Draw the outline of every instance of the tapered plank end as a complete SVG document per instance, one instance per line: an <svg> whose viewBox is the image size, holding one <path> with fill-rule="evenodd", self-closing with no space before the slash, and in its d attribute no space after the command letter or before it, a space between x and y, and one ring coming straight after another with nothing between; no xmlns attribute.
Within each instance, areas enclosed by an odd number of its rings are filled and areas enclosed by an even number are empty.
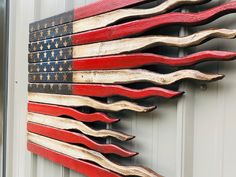
<svg viewBox="0 0 236 177"><path fill-rule="evenodd" d="M213 76L211 80L209 81L216 81L221 80L226 76L222 74L217 75Z"/></svg>
<svg viewBox="0 0 236 177"><path fill-rule="evenodd" d="M174 92L176 93L172 95L168 98L172 99L180 97L186 93L183 91L179 92Z"/></svg>
<svg viewBox="0 0 236 177"><path fill-rule="evenodd" d="M156 109L158 107L156 106L149 106L151 107L147 107L143 112L150 112Z"/></svg>

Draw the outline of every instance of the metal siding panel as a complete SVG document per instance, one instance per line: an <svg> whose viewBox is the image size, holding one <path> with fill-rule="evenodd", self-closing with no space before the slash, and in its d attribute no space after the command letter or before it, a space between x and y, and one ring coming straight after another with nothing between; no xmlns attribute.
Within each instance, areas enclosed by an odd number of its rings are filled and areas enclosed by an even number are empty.
<svg viewBox="0 0 236 177"><path fill-rule="evenodd" d="M177 106L176 108L177 101L175 100L170 100L172 101L165 102L158 104L159 110L154 113L153 116L153 126L152 124L153 129L152 142L153 140L152 155L152 168L164 175L169 177L176 176L176 142L176 137L177 125L176 118Z"/></svg>
<svg viewBox="0 0 236 177"><path fill-rule="evenodd" d="M235 137L236 133L236 118L235 120L236 111L234 102L236 95L236 80L235 82L236 74L236 65L235 61L233 61L228 63L224 63L220 65L220 72L226 74L226 77L221 84L219 88L221 92L220 97L218 104L222 111L221 112L222 117L219 122L219 127L218 131L220 132L219 140L221 148L220 160L221 170L221 177L231 177L236 176L236 171L235 167L236 163L236 155L235 151L236 145ZM236 29L235 20L235 14L231 14L224 18L221 22L222 27L228 27L232 29ZM227 50L236 51L236 45L235 40L224 40L224 42L220 45Z"/></svg>
<svg viewBox="0 0 236 177"><path fill-rule="evenodd" d="M40 17L41 19L46 18L51 16L56 15L65 11L66 10L65 7L66 1L64 0L60 1L56 0L52 0L48 1L49 0L41 0L40 3Z"/></svg>
<svg viewBox="0 0 236 177"><path fill-rule="evenodd" d="M27 47L22 48L23 45L27 46L28 40L28 26L29 22L33 20L34 14L34 1L18 0L20 1L13 1L10 3L11 7L10 18L10 32L9 57L9 80L8 84L9 88L8 98L10 99L8 103L8 132L7 139L8 137L7 148L7 176L11 176L18 177L22 176L27 177L31 177L31 164L30 162L31 158L30 154L26 150L26 138L25 133L26 127L25 122L26 108L26 104L19 103L19 101L22 102L22 101L26 103L27 98L27 94L26 92L27 88L25 84L23 84L27 82L27 72L21 72L27 70L27 60L25 60L27 57ZM24 7L28 7L27 11Z"/></svg>
<svg viewBox="0 0 236 177"><path fill-rule="evenodd" d="M235 62L215 62L215 63L202 64L197 67L204 71L217 72L226 74L226 78L223 80L218 82L205 85L196 85L195 104L194 108L195 112L194 118L195 122L194 127L194 177L207 177L211 176L220 177L230 177L236 175L235 168L235 142L233 136L235 136L236 121L234 120L235 109L233 105L235 94L235 66L236 68ZM214 40L194 49L198 51L206 49L226 50L235 51L236 47L235 44L235 40ZM235 13L214 22L197 29L205 29L213 27L235 29ZM223 4L226 1L214 1L211 5Z"/></svg>
<svg viewBox="0 0 236 177"><path fill-rule="evenodd" d="M222 177L231 177L236 176L236 155L235 151L236 147L236 143L235 139L236 133L236 121L235 117L236 113L235 105L236 95L236 79L235 81L236 75L236 62L234 61L229 63L224 63L220 68L220 72L224 73L226 74L226 78L224 80L221 85L222 90L221 92L222 98L219 102L220 106L221 104L221 109L223 109L222 114L222 120L220 123L220 127L219 131L223 132L222 133L222 137L221 146L222 148L221 155L222 161L221 159L222 165ZM228 26L232 29L236 29L235 18L235 14L231 15L230 15L223 21L225 26ZM226 41L222 44L228 50L232 51L236 51L236 43L235 39L230 41Z"/></svg>

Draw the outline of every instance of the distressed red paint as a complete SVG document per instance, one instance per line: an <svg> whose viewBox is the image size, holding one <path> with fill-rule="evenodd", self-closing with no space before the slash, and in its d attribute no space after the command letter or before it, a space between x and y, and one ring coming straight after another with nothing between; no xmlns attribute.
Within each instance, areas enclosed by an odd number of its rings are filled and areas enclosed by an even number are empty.
<svg viewBox="0 0 236 177"><path fill-rule="evenodd" d="M115 154L124 157L131 157L137 155L137 153L136 152L132 152L125 149L112 144L100 144L79 133L76 133L64 130L51 127L33 123L29 122L28 121L27 126L28 131L34 133L42 135L50 138L69 143L77 144L81 144L84 145L93 150L95 150L104 154Z"/></svg>
<svg viewBox="0 0 236 177"><path fill-rule="evenodd" d="M77 172L85 175L89 177L102 177L100 176L107 177L121 177L121 176L113 172L107 170L103 168L85 161L80 160L76 159L70 157L56 152L43 147L33 143L29 142L27 144L28 150L35 154L36 154L63 166L71 169Z"/></svg>
<svg viewBox="0 0 236 177"><path fill-rule="evenodd" d="M187 56L179 58L175 58L166 56L158 55L147 53L125 54L126 55L117 55L101 57L85 58L72 60L72 70L76 71L85 70L100 70L121 69L136 68L147 65L156 65L160 64L165 65L176 67L193 65L201 62L210 61L225 61L232 60L236 58L236 52L218 51L203 51L205 52L201 52ZM102 65L100 64L103 63Z"/></svg>
<svg viewBox="0 0 236 177"><path fill-rule="evenodd" d="M72 44L74 45L85 44L102 41L107 41L117 39L142 33L153 28L162 27L162 26L179 24L188 25L196 25L205 24L210 22L217 18L226 14L236 12L236 1L233 1L205 11L197 13L179 13L175 12L154 17L130 22L119 25L117 25L100 29L72 35Z"/></svg>
<svg viewBox="0 0 236 177"><path fill-rule="evenodd" d="M142 2L147 1L145 0L109 0L109 2L106 0L99 0L97 1L89 4L82 7L78 8L74 10L74 20L77 20L89 17L107 12L121 8L136 4Z"/></svg>
<svg viewBox="0 0 236 177"><path fill-rule="evenodd" d="M58 106L56 105L44 104L29 102L28 105L28 112L31 112L43 114L54 116L68 116L80 121L85 122L94 122L98 121L106 123L113 123L119 121L119 119L114 119L109 117L102 113L85 114L74 109L69 107Z"/></svg>
<svg viewBox="0 0 236 177"><path fill-rule="evenodd" d="M127 97L133 99L139 99L156 96L158 97L171 98L179 96L183 94L183 92L178 92L161 88L159 87L152 87L144 89L136 90L138 89L132 89L117 85L111 85L93 84L76 84L72 85L72 93L75 95L89 96L100 97L108 97L116 95L117 96L122 96Z"/></svg>

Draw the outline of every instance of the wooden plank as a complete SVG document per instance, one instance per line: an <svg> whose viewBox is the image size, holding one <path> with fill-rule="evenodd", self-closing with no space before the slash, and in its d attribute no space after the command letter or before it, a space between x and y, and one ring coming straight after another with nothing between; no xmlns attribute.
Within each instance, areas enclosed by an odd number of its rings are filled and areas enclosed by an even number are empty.
<svg viewBox="0 0 236 177"><path fill-rule="evenodd" d="M34 84L30 83L28 89L29 92L42 93L49 93L71 95L89 96L94 97L102 97L121 96L126 97L132 99L139 99L151 97L155 97L174 98L180 96L184 93L182 92L174 91L157 87L151 87L143 89L133 89L125 87L118 85L113 85L91 84L53 84L53 88L51 84Z"/></svg>
<svg viewBox="0 0 236 177"><path fill-rule="evenodd" d="M94 122L113 123L114 123L120 120L119 119L113 118L110 117L102 113L93 113L89 114L83 113L73 108L60 106L54 105L37 103L29 102L28 105L28 111L31 112L48 115L60 117L61 116L68 116L76 120L83 122Z"/></svg>
<svg viewBox="0 0 236 177"><path fill-rule="evenodd" d="M147 107L137 105L137 104L126 101L120 101L113 103L108 104L100 102L97 101L88 97L77 96L71 95L62 95L54 94L34 93L30 93L29 91L28 96L28 100L32 102L44 103L48 104L52 104L64 106L75 107L88 106L97 109L109 111L113 111L130 110L138 112L146 112L154 110L157 107L153 106Z"/></svg>
<svg viewBox="0 0 236 177"><path fill-rule="evenodd" d="M63 24L77 20L107 12L121 8L143 2L148 1L146 0L128 0L124 1L122 0L109 0L108 4L106 0L98 0L98 1L75 9L71 11L67 12L45 19L34 22L30 24L30 32L32 32L43 29Z"/></svg>
<svg viewBox="0 0 236 177"><path fill-rule="evenodd" d="M131 157L137 155L137 153L135 152L129 151L121 147L111 144L100 144L96 142L84 135L83 134L67 131L60 129L33 123L29 122L27 124L27 130L30 132L44 136L57 140L68 143L85 145L86 147L104 154L115 154L122 157Z"/></svg>
<svg viewBox="0 0 236 177"><path fill-rule="evenodd" d="M66 72L42 73L35 73L29 74L29 82L32 83L83 83L87 84L91 83L106 84L126 84L140 82L149 82L153 83L157 85L169 85L181 80L188 79L198 80L203 81L213 81L222 79L225 76L217 74L207 74L194 70L181 70L168 74L164 74L156 73L141 69L135 69L131 70L127 69L125 70L106 70L88 71Z"/></svg>
<svg viewBox="0 0 236 177"><path fill-rule="evenodd" d="M113 55L101 57L97 57L77 59L64 61L56 61L36 63L29 63L28 71L33 73L42 72L49 72L72 71L95 70L125 69L136 68L148 65L164 65L176 67L189 66L208 61L225 61L234 60L236 57L236 52L220 51L205 51L199 52L194 54L182 57L179 58L153 54L149 53L141 53L118 55Z"/></svg>
<svg viewBox="0 0 236 177"><path fill-rule="evenodd" d="M122 177L119 175L114 173L107 170L103 168L88 162L76 159L77 158L72 158L68 156L49 149L41 146L30 142L27 143L28 150L35 154L36 154L52 161L54 161L53 162L73 170L89 177L99 177L103 176L108 177Z"/></svg>
<svg viewBox="0 0 236 177"><path fill-rule="evenodd" d="M54 151L64 154L73 158L89 161L93 162L107 169L115 172L125 176L137 176L144 177L142 176L149 177L160 177L162 176L149 169L141 167L135 166L122 166L112 162L105 157L101 154L97 152L83 148L78 146L70 145L66 143L61 142L38 135L30 133L28 133L28 141L37 144Z"/></svg>
<svg viewBox="0 0 236 177"><path fill-rule="evenodd" d="M27 117L29 122L31 122L48 126L60 129L67 130L73 130L71 129L77 130L83 133L84 134L95 137L103 138L112 137L122 141L127 141L134 138L133 136L127 135L126 134L110 130L95 130L89 127L83 123L78 121L73 120L66 118L61 117L57 117L46 115L34 113L28 113L28 115Z"/></svg>
<svg viewBox="0 0 236 177"><path fill-rule="evenodd" d="M29 62L41 62L45 61L49 62L52 60L56 60L72 58L82 58L102 56L122 54L123 53L129 53L139 51L155 46L162 46L183 47L181 48L187 47L196 46L206 42L215 38L232 39L236 38L236 30L224 29L211 29L205 30L183 37L165 36L149 36L133 38L128 38L110 41L76 46L63 49L52 50L35 52L29 54L29 59L28 57ZM69 64L66 62L65 60L65 64Z"/></svg>
<svg viewBox="0 0 236 177"><path fill-rule="evenodd" d="M170 10L172 10L183 5L190 5L197 4L205 2L208 2L205 0L167 0L165 1L159 5L153 8L147 9L122 9L103 14L88 18L80 20L77 21L73 23L73 33L77 33L96 29L108 26L109 25L113 24L118 21L121 20L131 17L147 17L162 14Z"/></svg>
<svg viewBox="0 0 236 177"><path fill-rule="evenodd" d="M155 28L162 27L168 25L201 25L209 23L214 20L220 17L231 13L235 13L236 9L236 2L232 1L211 9L202 12L196 13L178 13L178 12L161 15L145 19L132 21L127 23L112 26L96 30L73 34L73 24L68 24L64 25L53 28L49 31L48 30L44 31L40 34L34 35L37 36L49 36L45 38L54 38L49 40L43 41L34 42L29 45L29 51L33 51L48 50L48 45L52 49L54 49L74 45L80 45L85 44L105 41L118 39L123 38L129 36L140 34L150 29ZM56 37L61 37L61 38L55 38ZM40 39L43 40L44 38ZM66 36L65 35L70 35Z"/></svg>

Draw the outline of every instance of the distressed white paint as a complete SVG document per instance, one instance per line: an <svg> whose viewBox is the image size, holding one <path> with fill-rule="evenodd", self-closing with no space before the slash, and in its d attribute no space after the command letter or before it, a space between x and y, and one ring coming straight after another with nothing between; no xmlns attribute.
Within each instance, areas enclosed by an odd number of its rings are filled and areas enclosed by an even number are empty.
<svg viewBox="0 0 236 177"><path fill-rule="evenodd" d="M236 176L236 142L234 137L236 136L236 111L235 107L236 91L236 62L216 63L210 64L202 64L197 67L204 71L214 72L219 71L227 76L224 80L217 83L211 83L206 86L189 82L183 85L180 89L185 89L189 92L180 100L163 101L158 99L150 99L145 102L149 103L156 102L159 108L155 111L147 114L131 113L114 114L122 119L122 121L112 127L136 136L135 140L122 144L131 150L140 152L140 155L130 160L119 159L122 163L129 164L141 164L149 167L168 177L232 177ZM29 22L54 15L73 8L89 3L93 1L83 0L70 1L62 0L11 0L10 24L9 75L8 132L7 177L81 177L82 175L64 168L40 157L33 155L26 151L26 125L27 75L27 58L28 26ZM236 50L236 40L214 40L194 49L198 51L205 49L225 49ZM209 27L219 27L235 29L235 14L233 14L197 29L206 29ZM209 7L223 2L223 0L215 0L209 4ZM188 32L190 35L193 31Z"/></svg>

